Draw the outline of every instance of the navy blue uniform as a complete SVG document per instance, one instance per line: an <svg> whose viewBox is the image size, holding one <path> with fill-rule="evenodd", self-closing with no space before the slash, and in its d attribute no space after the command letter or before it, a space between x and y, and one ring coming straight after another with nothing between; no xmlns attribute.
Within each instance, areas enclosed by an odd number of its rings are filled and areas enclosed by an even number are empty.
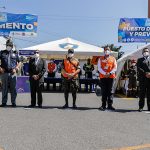
<svg viewBox="0 0 150 150"><path fill-rule="evenodd" d="M17 78L16 73L13 73L12 70L16 68L18 63L20 62L19 57L17 53L11 50L12 51L10 51L5 50L0 52L1 68L5 69L4 70L4 73L2 75L2 104L6 104L8 99L8 86L10 86L11 98L12 105L13 104L17 103L16 102L17 91L16 90L16 82Z"/></svg>
<svg viewBox="0 0 150 150"><path fill-rule="evenodd" d="M1 66L4 70L5 68L5 72L11 73L12 69L15 69L17 65L18 62L20 62L18 54L13 51L10 51L10 52L6 50L0 52Z"/></svg>

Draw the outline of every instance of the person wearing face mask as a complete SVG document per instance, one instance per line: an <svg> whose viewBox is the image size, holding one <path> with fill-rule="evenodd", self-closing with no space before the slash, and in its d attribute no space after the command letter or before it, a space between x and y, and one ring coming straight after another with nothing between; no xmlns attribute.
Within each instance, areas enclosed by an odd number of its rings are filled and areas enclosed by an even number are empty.
<svg viewBox="0 0 150 150"><path fill-rule="evenodd" d="M134 60L131 60L131 65L128 71L127 70L127 75L129 79L128 88L127 96L130 97L138 97L136 96L137 92L137 73L136 60L132 59Z"/></svg>
<svg viewBox="0 0 150 150"><path fill-rule="evenodd" d="M142 53L143 57L138 59L137 64L138 77L139 85L139 110L140 112L144 110L143 109L145 104L145 95L147 98L147 103L148 111L150 111L150 61L149 50L148 48L144 48L142 51Z"/></svg>
<svg viewBox="0 0 150 150"><path fill-rule="evenodd" d="M54 59L53 60L52 58L48 64L48 77L53 78L55 77L57 69L57 66L55 62L54 63ZM56 83L53 83L53 89L56 90Z"/></svg>
<svg viewBox="0 0 150 150"><path fill-rule="evenodd" d="M1 63L0 70L2 81L2 104L0 106L3 107L7 106L8 94L8 87L10 87L11 97L11 99L12 107L16 107L16 102L17 92L16 87L17 77L17 73L21 64L20 59L18 55L18 53L16 53L12 50L13 48L13 44L11 40L10 39L6 41L6 50L0 52L0 57Z"/></svg>
<svg viewBox="0 0 150 150"><path fill-rule="evenodd" d="M62 70L61 72L62 74L62 79L63 79L62 83L64 91L65 102L65 106L64 104L63 108L68 108L68 102L69 92L71 89L73 101L73 108L76 108L77 107L76 104L77 91L79 87L79 82L78 75L80 71L80 67L79 62L75 57L74 59L74 51L73 49L69 49L68 51L68 55L67 55L66 59L64 59L62 63L62 68L61 66Z"/></svg>
<svg viewBox="0 0 150 150"><path fill-rule="evenodd" d="M98 61L98 68L101 85L102 93L102 105L99 109L103 111L107 110L106 109L106 103L107 105L107 109L110 110L114 110L116 109L112 106L113 102L113 84L115 77L116 79L116 74L117 66L116 59L112 56L110 55L111 51L109 47L105 47L104 50L104 56L100 56L100 57Z"/></svg>
<svg viewBox="0 0 150 150"><path fill-rule="evenodd" d="M31 99L31 105L28 106L31 107L31 108L36 106L36 99L38 100L37 103L39 108L42 108L42 102L43 100L42 95L42 91L44 80L44 74L46 71L46 64L44 59L40 58L39 53L38 49L37 51L36 49L34 57L29 60L29 79L30 83ZM37 94L37 99L36 96L36 92Z"/></svg>

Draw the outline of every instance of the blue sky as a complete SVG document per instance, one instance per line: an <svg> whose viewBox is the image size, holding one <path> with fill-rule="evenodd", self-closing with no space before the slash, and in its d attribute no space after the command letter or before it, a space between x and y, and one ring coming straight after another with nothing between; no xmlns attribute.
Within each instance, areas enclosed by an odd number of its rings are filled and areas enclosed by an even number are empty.
<svg viewBox="0 0 150 150"><path fill-rule="evenodd" d="M118 43L117 35L118 31L119 18L127 17L140 18L146 18L148 9L147 6L148 0L42 0L44 1L38 0L0 0L0 6L5 6L6 10L0 9L1 11L5 11L11 13L29 13L38 15L39 19L38 20L38 36L35 38L25 38L13 39L18 48L21 48L59 39L66 37L70 37L80 41L85 42L96 45L104 45L113 43L117 46L121 45L123 46L122 50L126 52L136 49L138 45L143 45L138 43L128 44L124 44Z"/></svg>

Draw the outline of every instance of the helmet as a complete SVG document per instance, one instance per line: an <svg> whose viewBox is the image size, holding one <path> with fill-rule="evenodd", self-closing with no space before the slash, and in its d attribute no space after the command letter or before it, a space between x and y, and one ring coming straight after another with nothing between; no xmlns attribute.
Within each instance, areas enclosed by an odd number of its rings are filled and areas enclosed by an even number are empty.
<svg viewBox="0 0 150 150"><path fill-rule="evenodd" d="M74 49L68 49L68 53L74 53Z"/></svg>
<svg viewBox="0 0 150 150"><path fill-rule="evenodd" d="M6 46L8 46L13 47L13 43L9 38L6 42Z"/></svg>

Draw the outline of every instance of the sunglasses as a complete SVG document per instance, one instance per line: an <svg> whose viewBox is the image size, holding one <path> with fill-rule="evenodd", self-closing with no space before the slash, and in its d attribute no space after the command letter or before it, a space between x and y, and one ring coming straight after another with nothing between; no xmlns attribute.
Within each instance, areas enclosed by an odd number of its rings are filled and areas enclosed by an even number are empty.
<svg viewBox="0 0 150 150"><path fill-rule="evenodd" d="M40 52L35 52L35 54L38 54Z"/></svg>

